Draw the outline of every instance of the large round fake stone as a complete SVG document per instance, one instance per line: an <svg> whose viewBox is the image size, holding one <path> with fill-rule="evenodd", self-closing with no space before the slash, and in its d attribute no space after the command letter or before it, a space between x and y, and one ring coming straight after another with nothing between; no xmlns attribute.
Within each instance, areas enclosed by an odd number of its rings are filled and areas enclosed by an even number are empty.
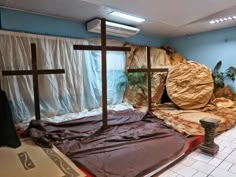
<svg viewBox="0 0 236 177"><path fill-rule="evenodd" d="M204 107L209 101L212 96L214 87L214 81L213 83L212 73L210 69L203 65L195 62L191 62L187 62L181 63L171 68L167 77L166 85L167 93L172 102L176 104L179 107L183 109L198 109Z"/></svg>

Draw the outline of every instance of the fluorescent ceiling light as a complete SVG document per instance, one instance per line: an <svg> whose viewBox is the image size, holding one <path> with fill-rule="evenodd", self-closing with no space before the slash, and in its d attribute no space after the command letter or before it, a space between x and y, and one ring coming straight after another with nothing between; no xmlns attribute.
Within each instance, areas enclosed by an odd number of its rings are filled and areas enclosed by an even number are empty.
<svg viewBox="0 0 236 177"><path fill-rule="evenodd" d="M109 14L123 18L137 22L140 22L138 23L145 21L145 19L137 17L123 13L115 11L114 11L110 13Z"/></svg>
<svg viewBox="0 0 236 177"><path fill-rule="evenodd" d="M224 17L216 19L209 21L210 24L212 24L224 22L234 20L236 20L236 16L227 16L229 17Z"/></svg>
<svg viewBox="0 0 236 177"><path fill-rule="evenodd" d="M120 24L107 21L106 20L106 25L115 27L120 28L124 28L128 30L135 30L136 32L137 28L133 27Z"/></svg>

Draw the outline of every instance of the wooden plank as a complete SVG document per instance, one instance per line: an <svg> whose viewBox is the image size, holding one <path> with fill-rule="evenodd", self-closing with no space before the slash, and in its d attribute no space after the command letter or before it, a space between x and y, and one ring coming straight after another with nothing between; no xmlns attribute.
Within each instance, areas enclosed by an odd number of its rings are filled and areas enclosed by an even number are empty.
<svg viewBox="0 0 236 177"><path fill-rule="evenodd" d="M4 76L8 76L21 75L33 75L33 71L31 70L18 70L16 71L2 71L2 75ZM65 73L65 70L63 69L52 69L50 70L38 70L36 73L40 75L41 74L58 74Z"/></svg>
<svg viewBox="0 0 236 177"><path fill-rule="evenodd" d="M102 46L86 45L75 45L73 46L74 50L102 50ZM105 46L106 50L109 51L130 51L131 49L130 47L126 47L112 46Z"/></svg>
<svg viewBox="0 0 236 177"><path fill-rule="evenodd" d="M36 72L37 71L37 67L36 50L36 44L31 44L31 52L32 62L33 78L33 83L34 95L34 99L35 115L36 119L39 120L40 118L40 104L39 99L38 82L38 76Z"/></svg>
<svg viewBox="0 0 236 177"><path fill-rule="evenodd" d="M127 72L148 72L148 70L147 68L138 68L134 69L127 69ZM168 68L151 68L149 71L152 72L168 72Z"/></svg>
<svg viewBox="0 0 236 177"><path fill-rule="evenodd" d="M130 47L126 47L112 46L108 46L107 45L106 50L111 51L129 51L132 49Z"/></svg>
<svg viewBox="0 0 236 177"><path fill-rule="evenodd" d="M87 45L74 45L73 48L75 50L101 50L101 46Z"/></svg>
<svg viewBox="0 0 236 177"><path fill-rule="evenodd" d="M33 71L31 70L23 70L11 71L5 70L7 71L2 71L2 75L5 76L21 75L32 75L33 73Z"/></svg>
<svg viewBox="0 0 236 177"><path fill-rule="evenodd" d="M38 75L43 74L60 74L65 73L65 70L63 69L51 69L47 70L37 70L37 72L36 72Z"/></svg>
<svg viewBox="0 0 236 177"><path fill-rule="evenodd" d="M152 109L151 100L152 102L151 97L151 64L150 51L150 47L146 47L146 51L147 67L147 80L148 84L147 82L148 86L148 112L152 112Z"/></svg>
<svg viewBox="0 0 236 177"><path fill-rule="evenodd" d="M102 114L103 120L103 124L102 128L105 129L108 127L108 123L107 116L108 118L107 111L107 79L106 72L107 74L106 57L106 25L105 23L106 21L103 17L101 20L101 34L102 52L102 108L103 112Z"/></svg>

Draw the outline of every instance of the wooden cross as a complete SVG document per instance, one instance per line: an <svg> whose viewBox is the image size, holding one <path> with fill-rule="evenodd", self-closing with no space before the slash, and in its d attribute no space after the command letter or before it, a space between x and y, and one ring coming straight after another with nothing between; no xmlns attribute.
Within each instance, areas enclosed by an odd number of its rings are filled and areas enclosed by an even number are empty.
<svg viewBox="0 0 236 177"><path fill-rule="evenodd" d="M129 72L145 72L147 73L147 77L148 91L148 108L147 112L151 114L152 114L152 110L151 97L151 73L154 72L168 72L168 68L151 68L151 62L150 51L150 47L146 47L146 54L147 64L147 68L143 68L131 69L126 70Z"/></svg>
<svg viewBox="0 0 236 177"><path fill-rule="evenodd" d="M74 50L101 50L102 54L101 56L102 68L102 112L103 124L102 128L105 129L108 127L107 116L107 88L106 65L106 52L109 51L130 51L130 48L128 47L109 46L106 45L106 22L105 18L102 18L101 21L101 46L86 45L74 45Z"/></svg>
<svg viewBox="0 0 236 177"><path fill-rule="evenodd" d="M33 77L33 82L34 98L35 116L38 121L40 118L40 107L39 98L38 81L38 75L45 74L58 74L65 73L65 70L63 69L58 69L42 70L38 70L37 67L36 49L36 44L32 42L31 47L32 67L32 70L17 70L13 71L5 70L7 71L2 71L2 75L4 76L8 76L25 75L32 75Z"/></svg>

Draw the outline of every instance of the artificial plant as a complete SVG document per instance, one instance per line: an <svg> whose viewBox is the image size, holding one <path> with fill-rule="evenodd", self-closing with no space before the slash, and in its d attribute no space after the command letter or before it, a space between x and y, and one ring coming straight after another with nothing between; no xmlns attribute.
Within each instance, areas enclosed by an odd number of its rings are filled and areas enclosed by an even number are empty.
<svg viewBox="0 0 236 177"><path fill-rule="evenodd" d="M214 82L215 88L223 88L224 86L224 73L222 72L220 72L221 64L222 66L222 61L219 61L214 68L212 73L213 75Z"/></svg>
<svg viewBox="0 0 236 177"><path fill-rule="evenodd" d="M128 73L128 80L129 84L133 86L134 90L136 91L140 88L144 88L146 87L146 83L147 73L145 72L131 72L133 73Z"/></svg>
<svg viewBox="0 0 236 177"><path fill-rule="evenodd" d="M233 81L235 80L236 70L236 68L232 66L229 67L225 72L221 72L220 69L222 65L222 61L219 61L214 68L212 74L213 72L213 76L215 88L223 88L225 84L224 83L224 79L227 78Z"/></svg>
<svg viewBox="0 0 236 177"><path fill-rule="evenodd" d="M134 90L137 91L139 89L141 89L143 93L147 90L147 72L132 72L127 74L128 78L129 85L132 85ZM151 73L151 85L153 86L155 83L155 79ZM138 68L142 68L144 67L140 67Z"/></svg>
<svg viewBox="0 0 236 177"><path fill-rule="evenodd" d="M226 77L232 80L233 82L235 80L236 68L231 66L232 67L229 67L226 71Z"/></svg>

